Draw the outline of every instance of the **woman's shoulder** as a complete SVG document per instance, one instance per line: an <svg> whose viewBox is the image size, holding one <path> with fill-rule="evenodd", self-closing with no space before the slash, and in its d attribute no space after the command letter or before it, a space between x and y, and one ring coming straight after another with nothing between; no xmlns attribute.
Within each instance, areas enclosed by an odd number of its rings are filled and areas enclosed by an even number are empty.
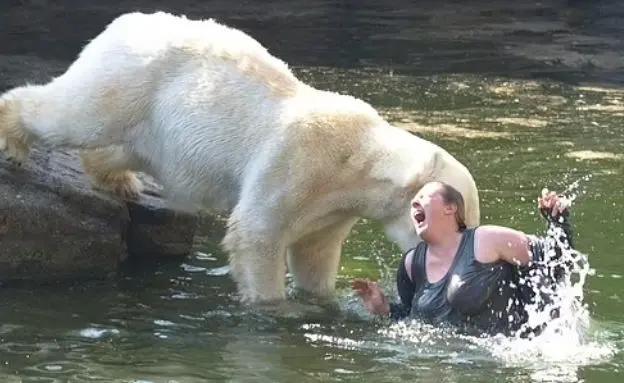
<svg viewBox="0 0 624 383"><path fill-rule="evenodd" d="M516 229L500 225L492 224L485 224L479 226L472 229L475 236L486 237L496 237L514 235L527 235L524 233Z"/></svg>
<svg viewBox="0 0 624 383"><path fill-rule="evenodd" d="M426 250L426 244L423 240L415 246L409 249L403 254L402 261L402 265L405 269L409 277L413 282L413 276L412 276L414 268L414 263L419 257L423 256Z"/></svg>
<svg viewBox="0 0 624 383"><path fill-rule="evenodd" d="M406 251L403 255L403 259L405 260L410 259L410 260L414 258L415 256L423 254L426 250L426 244L424 241L420 241L418 244L412 247Z"/></svg>

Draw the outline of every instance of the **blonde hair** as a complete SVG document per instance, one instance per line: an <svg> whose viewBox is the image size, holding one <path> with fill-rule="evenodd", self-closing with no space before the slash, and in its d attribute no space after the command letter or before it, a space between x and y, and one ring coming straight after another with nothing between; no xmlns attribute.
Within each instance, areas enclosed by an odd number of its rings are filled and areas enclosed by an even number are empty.
<svg viewBox="0 0 624 383"><path fill-rule="evenodd" d="M457 189L450 185L446 183L442 182L437 182L441 188L441 193L444 203L451 204L456 206L455 218L460 232L467 228L465 221L465 204L464 199L462 195Z"/></svg>

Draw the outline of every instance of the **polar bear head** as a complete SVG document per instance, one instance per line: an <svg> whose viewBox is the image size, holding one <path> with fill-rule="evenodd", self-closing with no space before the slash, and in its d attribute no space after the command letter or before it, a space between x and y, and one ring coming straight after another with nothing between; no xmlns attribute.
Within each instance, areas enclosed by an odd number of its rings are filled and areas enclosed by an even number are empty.
<svg viewBox="0 0 624 383"><path fill-rule="evenodd" d="M479 194L474 178L466 166L441 147L429 141L400 129L386 127L377 134L375 139L383 150L383 154L372 170L373 177L384 181L386 187L379 190L378 201L384 201L377 208L376 214L384 227L386 235L404 251L414 247L422 240L417 234L410 216L410 202L420 188L427 183L433 181L439 181L448 184L458 190L462 195L465 206L465 224L469 229L480 225L480 211Z"/></svg>

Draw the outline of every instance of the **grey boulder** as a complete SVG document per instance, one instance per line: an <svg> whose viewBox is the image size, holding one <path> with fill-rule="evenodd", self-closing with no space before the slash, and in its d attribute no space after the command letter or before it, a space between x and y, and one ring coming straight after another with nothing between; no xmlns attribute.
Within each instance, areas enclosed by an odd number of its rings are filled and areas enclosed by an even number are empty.
<svg viewBox="0 0 624 383"><path fill-rule="evenodd" d="M157 196L157 186L143 178L148 186L137 202L125 202L106 193L92 189L89 179L83 172L76 152L33 148L28 162L19 167L6 160L4 156L0 154L0 282L27 281L46 282L107 277L118 270L121 263L129 259L150 260L183 256L190 253L197 224L197 216L177 213L166 208L164 201Z"/></svg>

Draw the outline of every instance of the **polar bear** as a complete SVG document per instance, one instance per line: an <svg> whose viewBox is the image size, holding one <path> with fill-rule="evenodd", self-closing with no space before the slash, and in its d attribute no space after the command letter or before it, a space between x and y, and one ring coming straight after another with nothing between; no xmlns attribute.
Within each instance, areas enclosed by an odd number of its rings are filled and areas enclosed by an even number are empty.
<svg viewBox="0 0 624 383"><path fill-rule="evenodd" d="M297 287L325 298L334 292L343 242L359 218L365 217L383 223L388 237L405 251L420 241L409 218L409 201L422 184L436 179L455 186L465 197L467 226L479 225L479 199L476 184L468 169L441 147L389 124L366 102L350 96L316 89L298 80L284 62L273 56L251 36L212 20L192 20L163 12L149 13L132 12L117 17L83 49L66 71L46 84L29 84L11 89L0 96L0 147L17 163L27 160L30 144L37 141L48 146L80 149L85 170L96 188L109 190L128 200L138 196L141 186L133 172L142 171L157 179L175 210L194 212L201 208L229 214L223 246L229 255L231 270L242 302L271 302L285 299L285 273L290 269Z"/></svg>

